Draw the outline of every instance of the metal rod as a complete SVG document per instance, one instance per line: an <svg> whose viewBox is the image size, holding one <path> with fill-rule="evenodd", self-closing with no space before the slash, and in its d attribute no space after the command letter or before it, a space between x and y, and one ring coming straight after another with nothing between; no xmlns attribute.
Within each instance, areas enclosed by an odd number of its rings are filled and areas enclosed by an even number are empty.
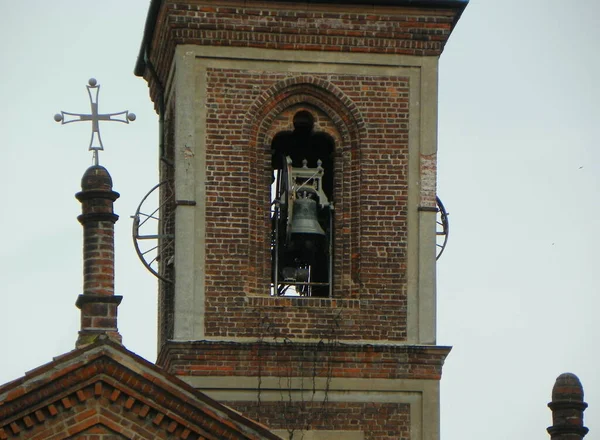
<svg viewBox="0 0 600 440"><path fill-rule="evenodd" d="M274 295L278 295L278 288L279 284L278 280L279 252L279 203L277 199L275 202L274 216L275 226L275 236L274 251L275 255L274 268L274 278L273 287ZM279 191L276 191L277 194Z"/></svg>
<svg viewBox="0 0 600 440"><path fill-rule="evenodd" d="M329 247L328 252L329 266L328 270L329 292L329 298L333 297L332 287L333 288L332 278L333 266L333 254L332 256L333 248L333 213L331 209L329 209Z"/></svg>

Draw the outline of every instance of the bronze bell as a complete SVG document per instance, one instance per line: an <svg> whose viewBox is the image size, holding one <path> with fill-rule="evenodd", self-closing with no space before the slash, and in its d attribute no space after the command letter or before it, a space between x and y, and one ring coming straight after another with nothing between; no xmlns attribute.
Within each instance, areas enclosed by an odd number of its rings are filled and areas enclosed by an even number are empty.
<svg viewBox="0 0 600 440"><path fill-rule="evenodd" d="M317 216L317 201L304 194L294 201L294 205L292 222L290 230L291 234L312 234L324 236L326 235L318 221Z"/></svg>

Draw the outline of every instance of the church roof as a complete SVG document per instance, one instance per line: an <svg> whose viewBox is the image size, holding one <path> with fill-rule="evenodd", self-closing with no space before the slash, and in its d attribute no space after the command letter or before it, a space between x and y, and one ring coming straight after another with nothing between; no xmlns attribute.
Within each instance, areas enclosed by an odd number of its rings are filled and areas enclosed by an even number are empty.
<svg viewBox="0 0 600 440"><path fill-rule="evenodd" d="M109 434L128 439L178 438L187 440L206 439L280 439L264 426L217 402L106 337L102 337L93 344L69 352L11 382L0 387L0 439L28 439L32 440L72 438L95 434Z"/></svg>

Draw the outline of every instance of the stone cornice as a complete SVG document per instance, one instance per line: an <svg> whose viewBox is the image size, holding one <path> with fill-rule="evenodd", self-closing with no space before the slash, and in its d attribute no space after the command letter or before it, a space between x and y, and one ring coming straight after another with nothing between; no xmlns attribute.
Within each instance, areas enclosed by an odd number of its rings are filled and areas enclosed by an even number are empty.
<svg viewBox="0 0 600 440"><path fill-rule="evenodd" d="M311 343L296 341L284 340L277 342L254 341L250 342L210 341L168 342L164 344L156 362L172 374L199 376L241 376L257 374L264 376L278 376L284 370L293 375L315 374L313 370L306 370L306 359L311 359L311 365L323 374L327 373L331 377L361 378L412 379L440 380L442 367L451 347L438 346L387 344L374 345L362 344L331 343L324 341ZM201 363L201 368L192 367Z"/></svg>
<svg viewBox="0 0 600 440"><path fill-rule="evenodd" d="M439 8L446 8L458 11L457 12L454 22L459 19L469 0L348 0L344 1L340 0L310 0L302 2L291 0L278 0L278 3L284 4L289 3L299 3L315 5L322 4L326 4L348 6L362 5L390 7ZM134 70L135 76L143 76L146 66L146 57L148 48L154 36L156 23L160 9L165 0L151 0L148 11L143 36ZM255 1L255 3L261 3L261 1ZM252 3L252 0L245 3Z"/></svg>

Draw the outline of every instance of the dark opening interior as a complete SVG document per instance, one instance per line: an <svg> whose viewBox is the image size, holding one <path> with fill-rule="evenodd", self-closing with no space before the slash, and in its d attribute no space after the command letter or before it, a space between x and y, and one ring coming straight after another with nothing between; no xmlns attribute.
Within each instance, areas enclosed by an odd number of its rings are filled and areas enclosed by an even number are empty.
<svg viewBox="0 0 600 440"><path fill-rule="evenodd" d="M322 207L317 194L308 194L309 198L315 199L316 211L309 214L311 219L315 216L325 235L308 233L290 234L288 230L300 214L300 207L295 205L293 210L295 218L289 221L287 217L289 211L282 196L285 192L286 170L286 156L291 159L293 168L302 168L305 162L308 168L317 168L319 160L323 169L322 188L329 201L332 201L334 176L333 163L334 141L327 133L314 133L314 118L309 111L299 111L293 117L294 130L277 133L272 143L272 157L273 185L272 198L279 210L274 209L272 219L273 253L273 282L278 281L274 295L297 294L303 296L313 296L326 297L330 295L331 269L332 212L329 206ZM296 285L292 288L285 284L285 280L306 281L301 274L296 278L290 274L293 268L310 272L310 285ZM299 198L306 195L299 193Z"/></svg>

